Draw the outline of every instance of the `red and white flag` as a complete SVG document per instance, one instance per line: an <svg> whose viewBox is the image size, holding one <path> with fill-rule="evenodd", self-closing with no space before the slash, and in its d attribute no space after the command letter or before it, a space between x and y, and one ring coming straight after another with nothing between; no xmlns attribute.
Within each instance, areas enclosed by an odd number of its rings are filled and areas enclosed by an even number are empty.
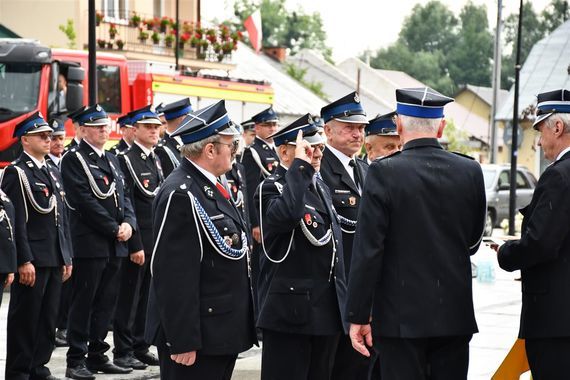
<svg viewBox="0 0 570 380"><path fill-rule="evenodd" d="M248 33L251 44L258 54L262 46L262 33L261 14L259 9L254 12L245 20L244 24L245 28Z"/></svg>

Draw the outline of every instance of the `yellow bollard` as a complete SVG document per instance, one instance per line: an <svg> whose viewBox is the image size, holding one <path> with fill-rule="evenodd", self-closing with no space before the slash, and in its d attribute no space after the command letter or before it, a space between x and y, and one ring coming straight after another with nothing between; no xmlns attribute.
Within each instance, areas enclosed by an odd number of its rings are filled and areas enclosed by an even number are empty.
<svg viewBox="0 0 570 380"><path fill-rule="evenodd" d="M517 339L509 352L491 379L492 380L519 380L521 375L530 370L526 354L525 343L525 339Z"/></svg>

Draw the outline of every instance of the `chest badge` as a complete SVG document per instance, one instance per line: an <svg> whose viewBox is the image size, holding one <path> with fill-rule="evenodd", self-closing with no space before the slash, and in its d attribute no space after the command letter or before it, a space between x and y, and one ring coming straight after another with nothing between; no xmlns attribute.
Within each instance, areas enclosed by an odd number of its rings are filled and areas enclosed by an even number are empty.
<svg viewBox="0 0 570 380"><path fill-rule="evenodd" d="M352 196L351 197L350 196L348 200L349 204L349 205L353 206L356 205L356 197Z"/></svg>
<svg viewBox="0 0 570 380"><path fill-rule="evenodd" d="M103 180L105 184L106 185L108 186L109 185L109 181L107 176L105 176L104 175Z"/></svg>
<svg viewBox="0 0 570 380"><path fill-rule="evenodd" d="M149 186L149 179L143 179L142 183L143 183L144 188L148 188Z"/></svg>
<svg viewBox="0 0 570 380"><path fill-rule="evenodd" d="M273 162L272 164L271 162L267 164L267 167L269 171L272 171L273 169Z"/></svg>
<svg viewBox="0 0 570 380"><path fill-rule="evenodd" d="M307 225L310 226L312 225L312 219L311 214L307 213L304 215L304 219Z"/></svg>
<svg viewBox="0 0 570 380"><path fill-rule="evenodd" d="M141 155L140 155L143 160L146 160L147 158L146 154L145 153L141 153Z"/></svg>
<svg viewBox="0 0 570 380"><path fill-rule="evenodd" d="M214 193L211 187L206 185L203 188L205 193L209 198L213 198L214 197Z"/></svg>
<svg viewBox="0 0 570 380"><path fill-rule="evenodd" d="M45 187L42 189L46 197L50 196L49 195L49 191L47 187Z"/></svg>

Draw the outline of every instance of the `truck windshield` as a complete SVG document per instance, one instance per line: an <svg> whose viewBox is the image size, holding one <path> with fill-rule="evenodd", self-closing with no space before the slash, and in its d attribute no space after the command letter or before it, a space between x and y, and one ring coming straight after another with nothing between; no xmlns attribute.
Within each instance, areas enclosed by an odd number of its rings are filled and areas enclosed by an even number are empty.
<svg viewBox="0 0 570 380"><path fill-rule="evenodd" d="M37 109L39 92L40 78L42 66L38 64L14 63L0 63L0 120L5 119L12 116L32 111Z"/></svg>

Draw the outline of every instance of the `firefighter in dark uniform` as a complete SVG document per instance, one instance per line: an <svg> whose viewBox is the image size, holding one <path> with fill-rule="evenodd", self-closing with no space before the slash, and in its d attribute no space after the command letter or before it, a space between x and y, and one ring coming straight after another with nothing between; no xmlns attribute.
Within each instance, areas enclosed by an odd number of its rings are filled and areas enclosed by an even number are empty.
<svg viewBox="0 0 570 380"><path fill-rule="evenodd" d="M258 185L266 178L274 172L278 166L279 162L279 157L275 149L274 141L270 136L277 131L279 118L271 106L251 118L254 124L254 128L256 136L251 145L246 147L241 157L241 162L245 169L246 181L246 205L248 208L249 224L252 238L251 264L254 294L254 302L257 303L258 298L257 293L259 269L260 247L260 232L258 219L254 199L254 195Z"/></svg>
<svg viewBox="0 0 570 380"><path fill-rule="evenodd" d="M15 219L15 211L12 203L4 192L0 188L0 307L3 294L3 290L12 284L17 267L17 261L15 239L14 229Z"/></svg>
<svg viewBox="0 0 570 380"><path fill-rule="evenodd" d="M524 215L520 240L507 241L498 251L498 260L500 267L508 271L521 270L522 292L522 304L519 337L525 339L526 353L533 379L539 380L543 379L554 380L567 378L570 371L570 324L570 306L568 301L570 296L570 241L568 237L570 233L570 181L570 90L560 89L539 94L535 121L532 127L540 132L539 143L546 159L553 161L542 174L529 205L519 211Z"/></svg>
<svg viewBox="0 0 570 380"><path fill-rule="evenodd" d="M164 182L155 200L153 210L153 229L156 242L151 263L152 274L146 334L147 340L157 345L162 379L201 380L230 380L238 353L248 350L256 341L253 317L252 296L248 275L246 225L222 184L216 178L228 171L237 148L237 131L233 128L223 100L187 116L174 135L181 137L183 143L181 163Z"/></svg>
<svg viewBox="0 0 570 380"><path fill-rule="evenodd" d="M72 283L73 279L70 280L63 283L61 291L59 308L58 309L58 316L56 324L55 347L62 347L67 346L67 327L69 306L71 295ZM50 151L45 160L51 164L60 172L62 157L65 151L64 143L66 134L64 124L65 122L63 118L54 118L48 122L53 131L50 146ZM71 241L70 233L70 229L66 228L65 233L67 241ZM65 208L68 216L67 205Z"/></svg>
<svg viewBox="0 0 570 380"><path fill-rule="evenodd" d="M257 325L263 332L263 346L261 380L295 379L299 380L330 379L336 348L343 329L343 321L346 287L341 230L328 188L317 174L324 149L324 140L308 113L272 136L277 146L281 162L275 172L260 184L255 197L260 218L261 246L259 292L259 313Z"/></svg>
<svg viewBox="0 0 570 380"><path fill-rule="evenodd" d="M68 145L65 146L65 152L68 152L67 151L75 146L79 145L80 142L82 138L81 133L80 126L76 117L84 111L84 110L88 107L84 106L74 111L69 113L67 116L72 122L74 129L74 136L73 138Z"/></svg>
<svg viewBox="0 0 570 380"><path fill-rule="evenodd" d="M396 89L398 117L396 121L399 134L404 144L403 151L373 162L369 169L360 206L349 279L347 312L353 347L364 355L370 355L368 346L373 345L378 354L382 380L401 379L467 379L470 339L477 330L473 306L470 256L476 252L481 241L485 222L486 201L482 170L479 164L469 157L444 151L436 139L442 135L445 124L443 116L444 105L454 100L428 88Z"/></svg>
<svg viewBox="0 0 570 380"><path fill-rule="evenodd" d="M181 122L192 110L190 102L188 98L186 98L163 106L161 110L163 112L167 125L163 138L159 142L155 150L156 153L160 160L165 178L180 164L180 149L182 145L180 138L172 136L172 133L177 129Z"/></svg>
<svg viewBox="0 0 570 380"><path fill-rule="evenodd" d="M364 128L367 123L366 114L361 104L357 93L353 92L321 108L321 119L324 123L324 132L327 138L327 145L322 157L321 173L322 178L329 188L332 194L332 203L339 215L343 238L343 247L346 275L348 275L352 253L352 244L357 222L357 216L363 184L368 168L368 164L356 156L361 149L364 139ZM343 336L340 340L337 351L332 379L368 379L369 360L355 352L348 336Z"/></svg>
<svg viewBox="0 0 570 380"><path fill-rule="evenodd" d="M397 130L395 122L396 112L391 112L384 115L379 115L373 119L369 120L369 124L365 128L365 143L366 157L362 158L369 164L376 159L385 157L401 150L401 142Z"/></svg>
<svg viewBox="0 0 570 380"><path fill-rule="evenodd" d="M153 152L153 148L159 140L159 132L161 123L156 114L148 106L141 109L133 111L128 116L133 127L135 139L130 149L118 155L122 170L125 177L125 190L127 195L131 200L136 216L138 227L136 232L128 242L129 256L122 264L120 276L120 288L115 315L113 332L114 336L114 363L120 366L136 369L144 369L149 365L158 365L158 359L149 350L149 346L144 340L144 334L150 277L149 264L153 246L152 227L152 203L163 179L160 163Z"/></svg>
<svg viewBox="0 0 570 380"><path fill-rule="evenodd" d="M57 316L62 282L71 276L71 249L67 240L65 231L68 227L64 202L65 195L60 177L56 168L46 163L45 157L49 152L52 129L39 113L34 113L16 126L14 136L20 139L24 152L15 162L6 168L2 180L1 187L13 203L15 211L15 233L18 271L12 286L7 325L6 366L6 379L44 379L53 378L46 365L49 361L54 347L55 327Z"/></svg>
<svg viewBox="0 0 570 380"><path fill-rule="evenodd" d="M110 152L116 155L129 149L132 145L135 139L133 126L128 114L123 115L117 119L117 124L119 124L122 137L119 142L109 149L109 153Z"/></svg>
<svg viewBox="0 0 570 380"><path fill-rule="evenodd" d="M62 174L66 190L72 228L72 241L75 248L74 255L75 268L67 336L69 347L67 354L67 367L66 376L73 379L93 379L96 372L119 374L129 373L132 369L115 366L104 353L111 347L104 341L111 321L119 289L118 276L121 260L128 255L127 242L136 228L136 221L130 199L125 197L123 177L118 160L113 154L104 151L104 144L108 140L110 120L99 104L87 108L84 112L77 116L83 136L81 143L66 154L62 161Z"/></svg>

